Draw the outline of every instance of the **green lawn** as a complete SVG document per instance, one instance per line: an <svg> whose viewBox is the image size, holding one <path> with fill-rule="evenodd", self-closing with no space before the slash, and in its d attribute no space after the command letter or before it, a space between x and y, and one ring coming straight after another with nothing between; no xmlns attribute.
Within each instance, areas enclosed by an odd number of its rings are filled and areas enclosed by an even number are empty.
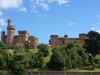
<svg viewBox="0 0 100 75"><path fill-rule="evenodd" d="M95 70L85 70L75 69L67 70L67 72L100 72L100 69L98 68L93 69Z"/></svg>

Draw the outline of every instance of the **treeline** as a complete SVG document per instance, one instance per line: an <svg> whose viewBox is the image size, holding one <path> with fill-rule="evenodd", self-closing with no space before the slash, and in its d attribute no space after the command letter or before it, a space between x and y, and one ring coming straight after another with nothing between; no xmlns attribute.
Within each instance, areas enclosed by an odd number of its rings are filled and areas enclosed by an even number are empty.
<svg viewBox="0 0 100 75"><path fill-rule="evenodd" d="M38 51L37 53L33 53L31 50L27 49L21 44L17 44L14 48L14 49L13 53L9 53L6 46L3 42L0 42L0 70L5 70L9 72L4 75L27 75L28 70L29 71L33 71L33 69L38 68L42 69L45 68L52 71L52 70L55 71L59 71L64 70L62 71L66 70L66 71L70 69L75 69L75 68L91 70L96 68L100 68L100 58L99 58L96 56L100 54L99 50L100 46L100 34L94 31L90 31L87 35L87 38L86 38L84 47L76 41L74 42L69 43L67 46L63 46L63 45L56 48L52 49L52 54L50 58L50 59L51 60L46 63L42 60L50 54L50 50L47 45L43 44L38 45ZM46 65L44 67L44 64L46 64ZM3 75L4 74L0 74L1 75Z"/></svg>

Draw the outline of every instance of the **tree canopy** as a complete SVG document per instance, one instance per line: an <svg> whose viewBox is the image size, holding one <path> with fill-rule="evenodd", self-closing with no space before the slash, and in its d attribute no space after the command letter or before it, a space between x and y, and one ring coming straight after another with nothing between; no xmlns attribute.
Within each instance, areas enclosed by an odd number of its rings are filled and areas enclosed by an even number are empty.
<svg viewBox="0 0 100 75"><path fill-rule="evenodd" d="M87 34L87 38L85 40L85 47L87 52L92 53L93 56L97 56L95 55L100 54L100 34L98 32L94 31L89 31Z"/></svg>

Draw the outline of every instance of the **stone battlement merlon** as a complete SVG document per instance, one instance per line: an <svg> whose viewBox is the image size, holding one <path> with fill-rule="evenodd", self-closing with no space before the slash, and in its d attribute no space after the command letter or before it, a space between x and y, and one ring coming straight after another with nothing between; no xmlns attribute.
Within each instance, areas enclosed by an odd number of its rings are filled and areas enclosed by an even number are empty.
<svg viewBox="0 0 100 75"><path fill-rule="evenodd" d="M58 35L52 35L49 37L58 37Z"/></svg>

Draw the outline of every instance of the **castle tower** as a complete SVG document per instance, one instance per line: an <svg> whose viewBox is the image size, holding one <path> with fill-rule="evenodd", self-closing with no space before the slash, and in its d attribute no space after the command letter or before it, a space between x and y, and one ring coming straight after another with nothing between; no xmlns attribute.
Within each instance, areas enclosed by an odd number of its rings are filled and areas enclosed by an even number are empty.
<svg viewBox="0 0 100 75"><path fill-rule="evenodd" d="M50 38L49 43L51 46L51 48L56 48L58 44L58 35L51 35Z"/></svg>
<svg viewBox="0 0 100 75"><path fill-rule="evenodd" d="M15 27L12 25L11 20L12 19L8 19L8 23L7 30L7 44L8 48L12 46L13 44L13 38L15 34Z"/></svg>

